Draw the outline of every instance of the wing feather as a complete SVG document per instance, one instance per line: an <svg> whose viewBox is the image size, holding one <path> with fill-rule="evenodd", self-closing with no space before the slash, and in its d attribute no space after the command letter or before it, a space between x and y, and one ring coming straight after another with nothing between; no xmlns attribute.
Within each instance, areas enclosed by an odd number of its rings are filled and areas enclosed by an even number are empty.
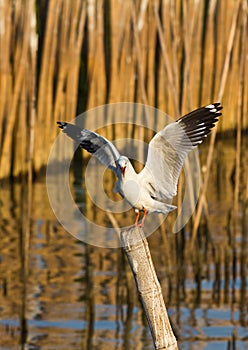
<svg viewBox="0 0 248 350"><path fill-rule="evenodd" d="M169 199L176 195L178 179L184 162L187 155L191 150L202 142L215 125L221 115L219 111L223 108L220 103L215 103L195 110L188 114L180 118L176 121L168 125L154 136L149 145L147 160L145 167L139 174L142 185L148 188L154 188L152 195L160 200Z"/></svg>
<svg viewBox="0 0 248 350"><path fill-rule="evenodd" d="M63 122L56 122L63 131L65 133L80 145L80 147L86 150L93 155L102 163L115 172L118 177L118 171L117 173L116 161L119 159L120 155L118 151L112 143L102 136L94 132L87 129L83 129L75 125L69 123Z"/></svg>

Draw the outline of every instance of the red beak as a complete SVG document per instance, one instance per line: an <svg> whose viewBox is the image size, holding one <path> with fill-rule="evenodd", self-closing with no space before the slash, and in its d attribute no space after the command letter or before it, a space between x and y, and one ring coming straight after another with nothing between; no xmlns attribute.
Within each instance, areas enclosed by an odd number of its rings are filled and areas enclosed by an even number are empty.
<svg viewBox="0 0 248 350"><path fill-rule="evenodd" d="M121 171L123 178L125 175L126 165L125 167L121 167Z"/></svg>

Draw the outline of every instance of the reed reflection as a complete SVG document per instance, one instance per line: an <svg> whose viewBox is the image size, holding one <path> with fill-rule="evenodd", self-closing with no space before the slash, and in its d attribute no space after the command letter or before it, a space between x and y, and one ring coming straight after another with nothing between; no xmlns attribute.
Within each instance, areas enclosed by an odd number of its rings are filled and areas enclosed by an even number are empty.
<svg viewBox="0 0 248 350"><path fill-rule="evenodd" d="M0 269L1 296L0 303L0 346L10 349L29 346L36 348L127 349L151 349L151 340L137 296L133 280L121 249L102 249L79 242L62 229L51 211L46 193L44 180L35 182L32 188L32 198L28 194L26 183L1 184ZM208 196L209 211L205 211L194 245L191 240L192 224L188 223L184 230L177 234L171 234L171 228L174 218L169 216L165 223L149 239L152 255L162 286L165 299L175 331L183 348L196 345L198 349L205 349L207 343L214 349L217 340L222 344L237 344L241 349L246 347L247 327L247 200L242 191L240 196L238 216L236 217L233 205L235 186L232 181L235 150L235 140L219 140L221 147L221 153L216 150L215 156L220 158L213 167ZM83 179L81 169L73 169L71 187L79 206L83 205L87 215L95 215L104 224L110 224L103 212L99 217L96 209L87 205L87 193L82 191ZM123 225L127 216L118 215L116 221ZM245 178L241 178L241 188L246 188ZM219 173L223 174L223 179L219 182ZM242 174L248 169L240 168ZM205 157L206 146L201 156ZM248 142L245 136L243 142Z"/></svg>

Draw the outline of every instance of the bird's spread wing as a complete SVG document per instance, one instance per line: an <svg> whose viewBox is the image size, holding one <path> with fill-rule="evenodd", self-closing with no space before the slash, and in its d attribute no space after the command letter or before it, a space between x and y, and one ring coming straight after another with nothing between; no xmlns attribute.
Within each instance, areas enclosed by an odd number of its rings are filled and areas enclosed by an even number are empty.
<svg viewBox="0 0 248 350"><path fill-rule="evenodd" d="M113 144L105 138L98 134L89 130L81 128L75 125L64 122L56 122L63 131L65 133L79 144L81 148L85 149L90 153L94 155L99 161L108 167L112 170L118 175L117 171L116 162L119 158L121 156Z"/></svg>
<svg viewBox="0 0 248 350"><path fill-rule="evenodd" d="M146 187L152 196L160 200L169 199L176 195L178 179L184 162L187 155L194 147L200 144L215 125L221 115L219 111L223 108L220 103L216 103L195 110L168 125L154 136L149 145L147 161L145 166L139 175L143 185Z"/></svg>

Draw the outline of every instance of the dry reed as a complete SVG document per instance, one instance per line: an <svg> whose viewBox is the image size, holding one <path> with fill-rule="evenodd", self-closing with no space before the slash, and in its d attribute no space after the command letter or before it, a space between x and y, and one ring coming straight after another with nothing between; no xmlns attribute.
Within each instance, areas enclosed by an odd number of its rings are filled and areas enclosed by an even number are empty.
<svg viewBox="0 0 248 350"><path fill-rule="evenodd" d="M222 1L198 2L192 0L184 1L182 7L179 0L174 2L164 2L143 0L139 3L132 1L119 2L111 1L76 0L71 3L65 0L49 1L47 8L41 4L35 8L36 2L32 0L20 1L6 1L1 2L0 13L1 24L0 41L1 52L0 63L0 123L1 127L0 178L19 175L30 170L30 163L36 172L46 165L50 147L57 133L54 123L57 118L70 119L76 115L81 99L85 99L81 92L87 93L86 109L109 102L136 101L157 106L175 117L201 104L221 99L228 110L222 123L222 129L236 128L235 114L238 109L243 116L247 111L247 60L243 59L243 73L239 71L239 52L246 58L247 47L245 37L247 30L244 21L247 16L247 4L244 0L236 1L230 0L224 5ZM244 39L240 41L237 34L242 27ZM239 84L235 78L243 74L243 83ZM247 121L244 117L242 128L247 128ZM37 34L39 44L34 45ZM140 131L140 137L144 139L144 132ZM242 106L238 99L242 94ZM230 63L232 54L235 59ZM211 163L211 154L207 166ZM80 79L83 73L85 80Z"/></svg>
<svg viewBox="0 0 248 350"><path fill-rule="evenodd" d="M225 108L224 116L220 124L221 130L237 129L236 183L235 206L237 211L240 189L241 131L248 127L248 121L245 117L248 111L247 46L247 2L243 0L197 2L193 0L182 1L114 1L76 0L72 2L50 0L46 6L33 0L18 1L4 0L0 6L0 159L0 179L27 173L31 183L33 171L37 172L46 166L51 146L57 134L55 123L57 119L71 120L80 111L79 106L88 109L105 103L122 101L137 102L153 105L176 117L200 105L221 100ZM193 238L194 243L203 208L207 214L206 195L213 157L216 134L216 128L212 134L200 199L194 219ZM128 126L125 130L125 137L136 134L141 140L147 136L144 130ZM113 126L109 133L109 137L122 137L120 130ZM95 122L92 118L87 126L94 128ZM63 150L60 157L66 157L67 150ZM181 197L177 199L180 206ZM104 118L104 114L97 117Z"/></svg>

